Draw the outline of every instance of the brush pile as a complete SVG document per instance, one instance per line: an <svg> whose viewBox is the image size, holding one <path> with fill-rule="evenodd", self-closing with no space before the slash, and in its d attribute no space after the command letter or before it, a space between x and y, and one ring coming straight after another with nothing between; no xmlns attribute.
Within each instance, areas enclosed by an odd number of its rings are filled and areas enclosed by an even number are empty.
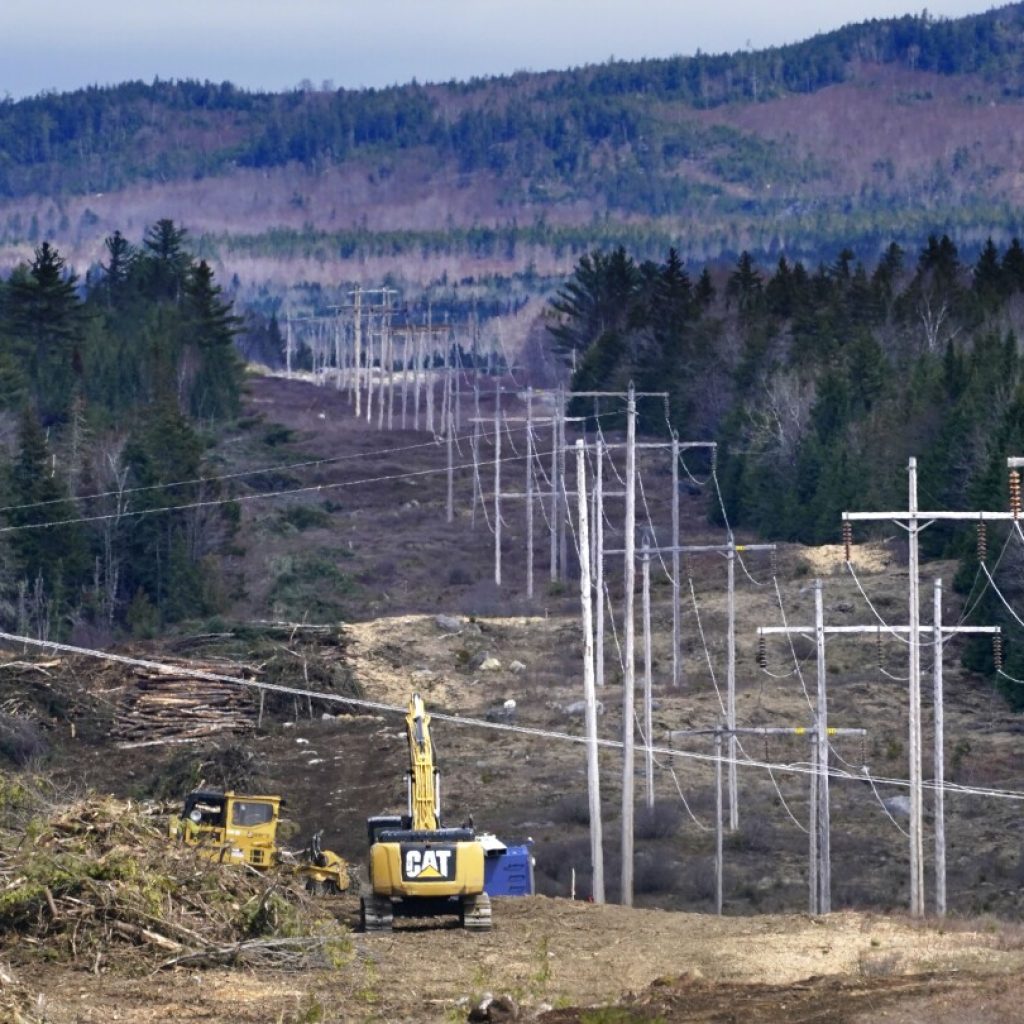
<svg viewBox="0 0 1024 1024"><path fill-rule="evenodd" d="M124 747L184 744L256 730L269 718L336 712L341 705L273 691L263 691L213 676L260 682L306 692L358 697L363 693L346 660L347 638L339 628L286 623L242 624L228 631L181 638L155 650L139 649L130 653L140 660L133 665L69 654L48 658L0 652L0 761L22 767L45 753L56 736L106 744L112 736Z"/></svg>
<svg viewBox="0 0 1024 1024"><path fill-rule="evenodd" d="M48 803L22 785L0 776L0 940L9 956L31 957L33 953L97 970L123 960L141 960L148 966L243 964L262 967L295 968L330 965L345 955L349 944L342 929L300 887L275 874L259 874L251 869L213 864L167 838L166 816L156 814L157 809L107 798L91 797L60 805Z"/></svg>

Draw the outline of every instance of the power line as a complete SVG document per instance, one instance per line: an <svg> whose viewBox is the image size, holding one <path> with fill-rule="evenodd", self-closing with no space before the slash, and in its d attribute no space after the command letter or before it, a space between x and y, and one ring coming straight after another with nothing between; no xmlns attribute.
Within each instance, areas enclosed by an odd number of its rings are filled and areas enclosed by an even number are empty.
<svg viewBox="0 0 1024 1024"><path fill-rule="evenodd" d="M0 506L0 513L38 508L68 502L82 502L108 497L120 497L125 495L237 479L269 473L333 464L354 459L400 453L424 447L437 447L437 440L432 440L411 445L305 461L287 464L275 465L234 473L213 475L165 483L137 486L120 490L112 490L82 495L75 495L16 505Z"/></svg>
<svg viewBox="0 0 1024 1024"><path fill-rule="evenodd" d="M236 685L241 687L402 715L407 713L407 707L367 699L208 672L152 660L138 658L0 631L0 640L20 645L30 646L148 669L167 675ZM432 718L453 724L582 745L587 742L586 737L556 730L489 721L465 716L432 711ZM743 767L819 776L823 773L804 763L783 763L754 759L737 759L655 745L651 747L652 753L710 764L735 763ZM1024 791L965 785L946 782L940 787L926 780L923 787L964 795L978 796L1024 803ZM829 767L828 776L841 781L862 781L864 776ZM874 780L879 784L907 788L911 784L908 779L879 777ZM597 745L621 751L624 745L622 741L598 738Z"/></svg>
<svg viewBox="0 0 1024 1024"><path fill-rule="evenodd" d="M46 522L0 527L0 535L27 530L33 530L115 519L130 518L166 512L182 511L285 496L291 496L423 477L439 474L447 474L447 466L354 480L310 485L273 491L186 503L149 509L129 510L117 513L99 514ZM519 461L517 457L511 456L498 460L487 460L477 463L481 466L495 465L496 461L507 462ZM454 466L455 469L472 469L471 462Z"/></svg>
<svg viewBox="0 0 1024 1024"><path fill-rule="evenodd" d="M0 513L33 509L71 502L81 502L140 493L233 480L270 473L338 464L343 462L403 453L426 448L438 448L445 439L443 435L435 435L431 440L417 443L343 455L268 466L233 473L209 475L178 481L140 486L81 495L75 495L16 505L0 506ZM453 436L453 442L457 447L460 441L473 440L471 435ZM524 432L525 426L507 430L508 434Z"/></svg>

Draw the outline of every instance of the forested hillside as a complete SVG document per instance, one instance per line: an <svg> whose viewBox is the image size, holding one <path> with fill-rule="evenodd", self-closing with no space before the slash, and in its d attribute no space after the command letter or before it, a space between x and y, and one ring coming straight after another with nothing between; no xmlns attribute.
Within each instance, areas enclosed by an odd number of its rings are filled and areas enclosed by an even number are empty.
<svg viewBox="0 0 1024 1024"><path fill-rule="evenodd" d="M691 278L672 249L664 262L636 261L622 249L585 255L553 303L552 337L565 353L575 353L574 388L623 390L631 379L640 390L668 390L671 420L684 440L716 439L721 443L718 473L730 522L769 538L813 544L839 542L842 511L906 507L905 470L909 455L919 457L921 502L929 508L1006 508L1006 456L1024 454L1024 366L1019 341L1024 323L1024 248L1016 238L1003 250L988 241L974 264L964 262L951 238L931 236L919 251L909 253L892 243L879 263L866 266L845 249L832 261L810 268L782 257L773 267L761 267L745 252L731 269ZM965 551L964 534L937 523L922 534L925 553L955 555ZM1019 589L1020 568L1012 558L1000 558L995 571L1009 594ZM646 430L665 433L669 420L657 409L647 411ZM988 594L979 609L988 619L1005 620L1005 610ZM990 548L1006 551L1001 530L991 530ZM982 668L991 656L979 646L972 656ZM1016 667L1024 670L1024 652L1010 650ZM976 559L961 583L976 583Z"/></svg>
<svg viewBox="0 0 1024 1024"><path fill-rule="evenodd" d="M921 15L857 24L789 46L761 51L601 64L563 71L363 91L305 88L282 94L246 92L227 83L137 82L0 104L0 260L24 259L44 237L59 244L80 271L102 257L102 239L118 228L133 238L143 225L169 215L190 228L198 251L222 274L280 291L294 281L354 280L357 270L429 283L445 268L459 279L502 273L558 275L591 247L623 245L641 257L657 258L673 245L687 264L740 254L816 259L845 247L873 262L892 239L912 247L930 232L950 234L974 255L989 234L1002 245L1024 230L1016 141L1024 131L1022 60L1024 6L1016 3L976 17L948 21Z"/></svg>
<svg viewBox="0 0 1024 1024"><path fill-rule="evenodd" d="M58 251L46 241L0 285L0 550L4 571L0 594L5 620L24 634L64 637L77 628L97 636L124 626L144 636L162 624L213 609L218 574L209 557L229 542L236 517L230 505L146 515L146 511L165 505L191 505L218 495L218 485L204 480L205 428L237 415L243 367L233 345L238 323L206 263L190 256L184 231L165 219L150 228L140 249L129 245L119 233L108 238L103 268L83 290ZM154 487L174 483L169 493Z"/></svg>

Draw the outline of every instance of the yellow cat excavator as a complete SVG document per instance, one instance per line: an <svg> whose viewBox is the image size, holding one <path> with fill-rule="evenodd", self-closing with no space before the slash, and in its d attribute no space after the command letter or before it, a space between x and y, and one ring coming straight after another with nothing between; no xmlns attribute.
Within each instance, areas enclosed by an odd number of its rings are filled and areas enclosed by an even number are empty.
<svg viewBox="0 0 1024 1024"><path fill-rule="evenodd" d="M170 822L171 837L197 849L201 855L219 863L246 865L261 871L276 867L298 876L310 891L318 893L344 892L349 886L348 864L338 855L322 848L320 831L314 834L309 844L297 857L277 845L277 831L284 799L277 795L243 795L230 791L199 789L188 793L180 816Z"/></svg>
<svg viewBox="0 0 1024 1024"><path fill-rule="evenodd" d="M410 759L408 777L408 814L403 816L376 816L367 820L370 844L369 889L361 899L361 920L364 931L386 931L392 928L394 916L417 917L456 914L465 928L479 931L491 929L491 901L485 890L485 851L472 828L442 828L440 816L439 783L429 731L430 716L426 713L421 697L416 693L410 702L406 719Z"/></svg>

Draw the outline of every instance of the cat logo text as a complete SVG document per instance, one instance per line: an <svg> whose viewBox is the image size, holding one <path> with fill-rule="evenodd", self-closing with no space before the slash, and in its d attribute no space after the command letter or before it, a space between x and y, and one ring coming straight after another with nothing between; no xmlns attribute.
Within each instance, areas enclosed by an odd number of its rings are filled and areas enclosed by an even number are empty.
<svg viewBox="0 0 1024 1024"><path fill-rule="evenodd" d="M434 881L439 882L453 880L455 873L455 850L451 847L424 847L407 845L402 847L402 874L405 881L427 882Z"/></svg>

